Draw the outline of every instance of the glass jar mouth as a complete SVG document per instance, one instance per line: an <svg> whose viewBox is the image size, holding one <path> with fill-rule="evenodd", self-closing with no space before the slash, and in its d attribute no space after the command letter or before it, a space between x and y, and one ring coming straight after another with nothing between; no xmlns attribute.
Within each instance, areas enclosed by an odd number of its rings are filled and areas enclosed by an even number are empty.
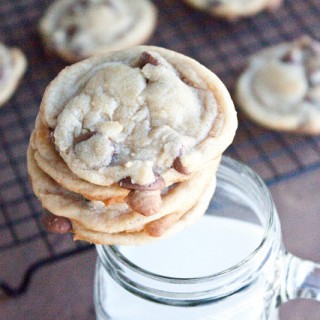
<svg viewBox="0 0 320 320"><path fill-rule="evenodd" d="M256 257L260 254L261 258L261 263L263 264L267 255L269 250L265 250L268 243L270 243L270 237L273 225L274 225L274 204L270 193L264 182L262 180L254 171L244 164L223 155L220 167L219 167L217 174L217 178L226 175L231 172L235 172L240 176L244 177L254 183L264 197L266 207L265 216L266 216L262 239L259 244L250 255L249 255L236 264L224 270L209 275L196 277L183 277L183 278L160 275L144 269L132 262L121 253L117 246L96 246L100 257L108 254L132 271L149 278L158 281L179 284L190 284L215 281L219 279L236 273L241 269L247 269L246 266ZM271 250L273 248L267 248ZM262 253L263 250L265 254Z"/></svg>

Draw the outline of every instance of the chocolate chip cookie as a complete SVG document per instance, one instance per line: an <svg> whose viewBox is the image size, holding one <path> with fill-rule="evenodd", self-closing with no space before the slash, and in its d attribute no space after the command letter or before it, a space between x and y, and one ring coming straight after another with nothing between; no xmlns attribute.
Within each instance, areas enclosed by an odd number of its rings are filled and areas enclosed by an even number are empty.
<svg viewBox="0 0 320 320"><path fill-rule="evenodd" d="M155 6L147 0L56 0L48 9L40 23L40 31L46 46L49 50L55 52L64 59L69 62L73 62L78 61L95 54L109 51L118 50L144 43L150 36L155 26L157 13Z"/></svg>
<svg viewBox="0 0 320 320"><path fill-rule="evenodd" d="M239 107L254 121L264 126L276 130L318 135L320 132L320 43L308 37L304 37L290 43L284 43L274 47L266 49L256 54L249 59L248 67L240 77L237 85L236 94Z"/></svg>

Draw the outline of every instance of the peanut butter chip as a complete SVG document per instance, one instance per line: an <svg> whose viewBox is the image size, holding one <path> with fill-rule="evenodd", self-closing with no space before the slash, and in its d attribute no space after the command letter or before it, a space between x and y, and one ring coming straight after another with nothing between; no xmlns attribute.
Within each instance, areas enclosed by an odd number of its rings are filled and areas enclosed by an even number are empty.
<svg viewBox="0 0 320 320"><path fill-rule="evenodd" d="M50 232L62 234L70 232L72 229L72 225L69 219L68 219L64 217L57 216L53 214L46 210L42 218L42 221L46 229Z"/></svg>
<svg viewBox="0 0 320 320"><path fill-rule="evenodd" d="M129 207L135 211L145 216L149 216L159 212L159 211L161 207L162 201L160 193L160 190L152 191L146 191L134 190L129 193L125 200Z"/></svg>

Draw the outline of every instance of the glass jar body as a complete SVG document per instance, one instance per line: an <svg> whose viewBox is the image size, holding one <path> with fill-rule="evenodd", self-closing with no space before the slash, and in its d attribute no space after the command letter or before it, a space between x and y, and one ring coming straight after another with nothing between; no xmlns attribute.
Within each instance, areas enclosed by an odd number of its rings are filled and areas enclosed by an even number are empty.
<svg viewBox="0 0 320 320"><path fill-rule="evenodd" d="M276 278L277 269L266 271L261 273L259 279L249 287L226 298L208 303L205 300L203 305L191 306L173 306L151 301L136 295L124 288L112 278L106 269L101 264L98 257L95 276L95 302L96 320L103 320L176 320L180 319L187 320L278 320L277 297L279 293L280 281L271 281Z"/></svg>
<svg viewBox="0 0 320 320"><path fill-rule="evenodd" d="M285 264L286 254L282 245L280 224L271 196L262 182L251 170L231 160L225 158L218 172L216 191L205 216L215 217L214 224L223 222L215 232L221 233L220 239L216 242L208 228L195 235L188 236L193 239L207 232L207 242L192 249L188 246L186 254L206 258L211 256L214 261L222 260L213 255L215 251L221 251L227 260L250 244L242 238L260 227L261 238L243 259L214 271L211 276L199 276L196 272L181 279L180 273L172 276L170 269L161 271L159 275L153 270L144 270L144 263L136 265L134 259L126 257L126 252L116 247L97 246L98 256L96 268L94 290L96 315L98 320L161 320L165 319L202 320L278 320L277 306L285 273ZM182 260L176 261L177 269L181 274L192 261L187 262ZM164 245L164 250L174 255L170 239ZM164 255L160 262L166 265L170 259L170 255ZM158 259L152 253L146 259ZM191 225L190 230L197 230ZM198 269L204 264L199 263Z"/></svg>

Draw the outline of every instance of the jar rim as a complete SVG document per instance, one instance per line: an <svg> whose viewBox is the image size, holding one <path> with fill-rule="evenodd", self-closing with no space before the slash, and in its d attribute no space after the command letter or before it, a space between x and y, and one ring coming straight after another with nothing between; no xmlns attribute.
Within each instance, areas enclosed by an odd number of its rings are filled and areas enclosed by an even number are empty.
<svg viewBox="0 0 320 320"><path fill-rule="evenodd" d="M142 268L137 265L124 256L116 246L97 246L97 250L99 254L100 258L108 253L127 268L134 272L150 279L173 284L191 284L216 281L222 278L235 274L240 270L246 268L252 261L256 257L263 251L260 264L264 264L266 256L269 255L272 248L265 248L267 243L270 243L270 236L274 222L275 210L271 194L264 182L253 170L246 165L238 161L232 159L224 155L223 157L217 173L217 177L223 175L225 171L234 171L247 177L259 188L264 197L267 208L265 215L266 217L263 236L259 244L251 254L234 265L224 270L209 275L196 277L183 277L183 278L160 275Z"/></svg>

